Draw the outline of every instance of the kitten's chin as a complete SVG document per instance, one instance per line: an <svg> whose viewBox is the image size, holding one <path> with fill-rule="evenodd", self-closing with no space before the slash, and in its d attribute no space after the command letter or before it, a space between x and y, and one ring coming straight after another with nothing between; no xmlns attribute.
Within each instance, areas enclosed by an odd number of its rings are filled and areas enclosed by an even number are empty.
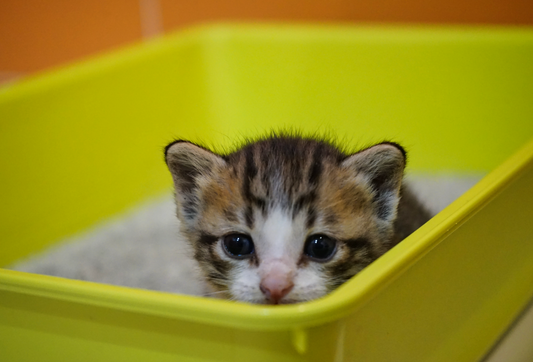
<svg viewBox="0 0 533 362"><path fill-rule="evenodd" d="M284 299L274 302L265 298L259 302L250 302L255 304L270 305L288 305L292 304L301 303L309 301L308 299L303 299L301 300L292 298Z"/></svg>
<svg viewBox="0 0 533 362"><path fill-rule="evenodd" d="M277 301L273 301L263 296L259 297L240 297L232 296L228 298L235 301L253 304L265 305L269 306L270 305L274 306L277 305L287 305L306 302L310 300L319 298L323 296L322 293L321 295L317 295L313 298L298 298L293 296L289 296L281 299Z"/></svg>
<svg viewBox="0 0 533 362"><path fill-rule="evenodd" d="M239 296L231 295L231 293L226 293L218 292L218 294L214 294L220 299L225 299L240 302L252 304L265 305L281 305L292 304L301 302L301 301L290 298L283 299L275 302L263 296Z"/></svg>
<svg viewBox="0 0 533 362"><path fill-rule="evenodd" d="M253 304L268 305L266 306L273 305L271 306L280 305L286 305L298 303L303 301L294 300L292 299L284 300L280 300L276 302L274 302L268 299L264 298L263 299L257 300L241 300L241 302L245 302Z"/></svg>

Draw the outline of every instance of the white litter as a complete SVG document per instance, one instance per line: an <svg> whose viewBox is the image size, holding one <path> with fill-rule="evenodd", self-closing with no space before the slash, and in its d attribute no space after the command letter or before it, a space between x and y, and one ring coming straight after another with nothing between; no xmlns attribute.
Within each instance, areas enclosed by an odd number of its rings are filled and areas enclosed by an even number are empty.
<svg viewBox="0 0 533 362"><path fill-rule="evenodd" d="M190 248L179 234L174 204L171 194L164 198L139 207L119 217L111 219L91 229L60 242L41 253L20 261L8 267L9 269L54 276L131 287L193 295L203 295L205 290L196 262L192 258ZM480 176L440 176L414 176L408 178L408 182L430 210L435 213L441 210L476 183Z"/></svg>

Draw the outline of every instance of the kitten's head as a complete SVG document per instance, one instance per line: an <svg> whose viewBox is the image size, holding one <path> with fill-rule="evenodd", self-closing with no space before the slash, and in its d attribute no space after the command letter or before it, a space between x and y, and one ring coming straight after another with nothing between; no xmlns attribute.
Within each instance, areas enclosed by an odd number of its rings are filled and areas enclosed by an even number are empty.
<svg viewBox="0 0 533 362"><path fill-rule="evenodd" d="M382 143L353 154L345 154L326 141L284 136L275 136L248 144L229 155L219 155L187 141L177 141L166 147L166 161L173 177L176 193L177 215L181 222L182 232L191 244L198 262L209 284L227 298L254 303L295 303L321 297L342 284L389 249L397 207L405 162L405 153L401 147L392 143Z"/></svg>

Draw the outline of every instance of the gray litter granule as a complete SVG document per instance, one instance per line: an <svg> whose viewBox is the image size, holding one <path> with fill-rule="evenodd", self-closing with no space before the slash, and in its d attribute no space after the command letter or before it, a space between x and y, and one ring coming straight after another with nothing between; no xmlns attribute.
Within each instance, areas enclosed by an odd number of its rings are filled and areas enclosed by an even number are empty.
<svg viewBox="0 0 533 362"><path fill-rule="evenodd" d="M438 213L477 183L482 177L482 175L429 175L407 175L406 180L407 182L427 208L434 214Z"/></svg>
<svg viewBox="0 0 533 362"><path fill-rule="evenodd" d="M165 198L140 207L91 229L82 234L72 237L57 244L41 253L20 261L7 268L15 270L116 285L193 295L203 295L205 291L196 262L192 258L187 244L180 236L171 195ZM476 183L480 176L425 176L417 175L406 179L424 203L432 212L437 213Z"/></svg>

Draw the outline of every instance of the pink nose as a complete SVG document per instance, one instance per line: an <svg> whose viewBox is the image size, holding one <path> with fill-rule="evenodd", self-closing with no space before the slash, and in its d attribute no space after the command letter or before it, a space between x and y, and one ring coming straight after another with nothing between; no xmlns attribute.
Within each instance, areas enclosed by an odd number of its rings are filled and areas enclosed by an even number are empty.
<svg viewBox="0 0 533 362"><path fill-rule="evenodd" d="M278 304L281 299L291 291L294 285L291 279L287 277L273 276L267 276L261 281L260 285L260 289L263 293L268 301L273 304Z"/></svg>

